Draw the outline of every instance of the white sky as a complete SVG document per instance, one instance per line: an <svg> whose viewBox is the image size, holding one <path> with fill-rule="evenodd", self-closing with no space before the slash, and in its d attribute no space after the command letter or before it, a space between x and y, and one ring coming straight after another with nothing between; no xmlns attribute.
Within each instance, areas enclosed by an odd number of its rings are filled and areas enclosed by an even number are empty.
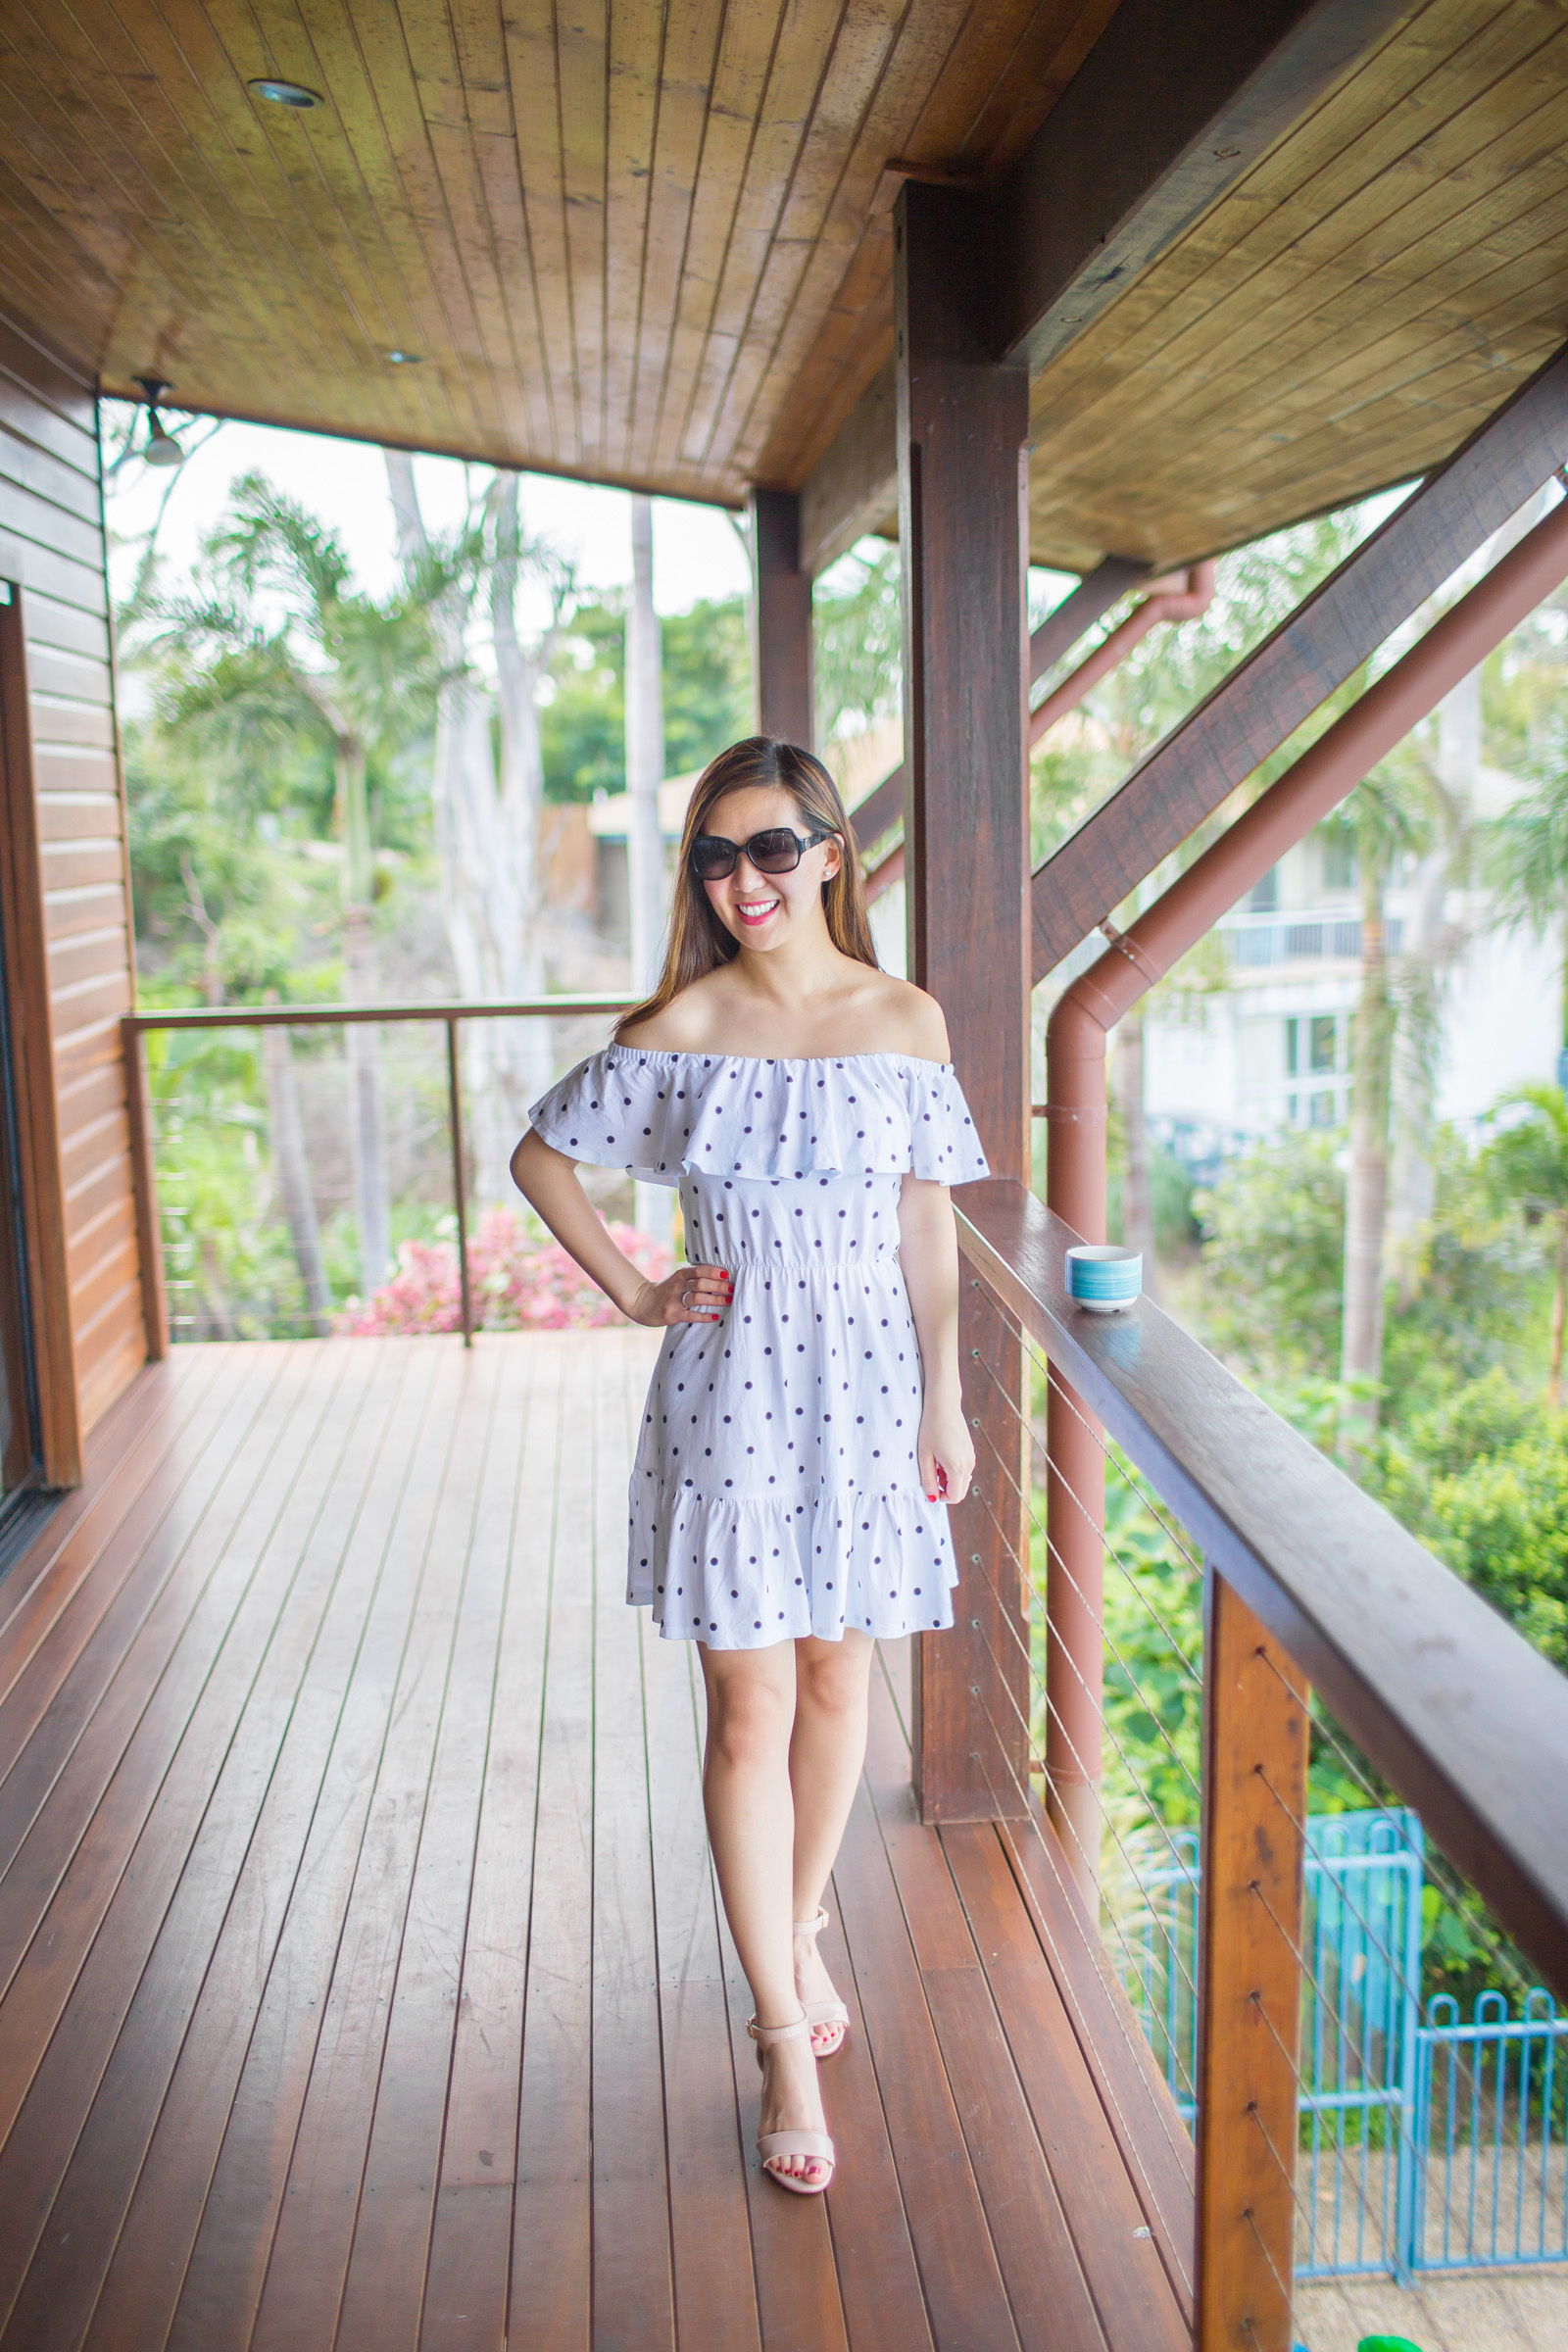
<svg viewBox="0 0 1568 2352"><path fill-rule="evenodd" d="M396 561L384 461L377 446L239 422L225 422L178 470L159 537L160 556L175 578L194 564L201 535L220 514L233 479L257 468L341 536L359 586L380 597L396 584ZM520 479L523 528L529 536L546 538L575 563L580 586L588 592L628 583L631 575L628 494L525 472ZM683 612L698 601L745 593L748 566L740 540L724 510L679 501L655 501L655 600L661 613ZM171 476L132 458L108 483L110 528L120 542L144 533L151 525ZM455 526L465 514L464 466L451 458L417 457L415 473L427 524L437 532ZM124 592L139 550L121 544L113 559L118 592ZM182 441L194 442L211 429L206 418L186 424L175 411L167 418ZM105 434L116 434L127 411L121 403L104 403Z"/></svg>

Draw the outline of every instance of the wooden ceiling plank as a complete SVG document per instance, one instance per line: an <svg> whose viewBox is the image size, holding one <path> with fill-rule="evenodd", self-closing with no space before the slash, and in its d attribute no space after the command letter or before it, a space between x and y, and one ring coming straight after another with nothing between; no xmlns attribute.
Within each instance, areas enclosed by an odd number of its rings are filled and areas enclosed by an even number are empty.
<svg viewBox="0 0 1568 2352"><path fill-rule="evenodd" d="M659 416L666 396L672 337L689 236L708 108L725 12L724 0L670 0L664 64L651 172L636 348L636 371L631 403L629 450L638 468L647 470L652 466Z"/></svg>
<svg viewBox="0 0 1568 2352"><path fill-rule="evenodd" d="M1001 177L1016 162L1108 24L1118 0L1046 0L997 68L990 88L959 144L948 151L956 165L977 162L991 178ZM905 152L920 154L918 145Z"/></svg>
<svg viewBox="0 0 1568 2352"><path fill-rule="evenodd" d="M822 336L823 323L860 248L872 200L889 154L906 155L924 95L943 73L961 19L957 6L894 11L880 42L862 41L857 75L865 97L858 120L851 120L848 91L836 75L831 108L815 110L779 223L778 239L806 247L803 269L768 269L760 289L749 338L766 337L722 406L722 441L708 444L710 460L738 467L741 449L754 458L763 436L756 428L757 403L777 382L795 385ZM891 292L891 244L885 220L882 260Z"/></svg>
<svg viewBox="0 0 1568 2352"><path fill-rule="evenodd" d="M704 347L694 369L674 448L684 463L702 465L712 421L726 391L730 368L746 337L764 270L775 245L793 182L808 143L811 121L850 11L847 0L789 0L785 24L769 59L745 158L731 196L722 253L713 280Z"/></svg>
<svg viewBox="0 0 1568 2352"><path fill-rule="evenodd" d="M1120 364L1129 370L1158 358L1170 371L1186 358L1181 337L1198 337L1214 349L1233 327L1246 332L1246 311L1234 321L1225 315L1224 300L1243 294L1268 267L1288 267L1306 218L1331 219L1347 201L1370 189L1384 200L1384 178L1413 144L1412 121L1420 118L1417 91L1430 74L1425 53L1408 56L1396 46L1377 54L1342 90L1332 108L1322 108L1241 182L1230 198L1194 226L1041 380L1073 373L1076 365L1092 365L1092 348L1115 348ZM1496 19L1495 0L1470 9L1483 30ZM1223 271L1225 286L1217 300L1210 273Z"/></svg>
<svg viewBox="0 0 1568 2352"><path fill-rule="evenodd" d="M472 377L484 421L491 433L502 431L502 383L514 377L517 362L509 290L501 269L496 234L479 161L475 111L489 124L498 120L498 104L511 119L506 92L483 86L468 92L450 9L427 6L424 0L403 0L400 12L414 92L427 134L453 248L461 268L473 321Z"/></svg>
<svg viewBox="0 0 1568 2352"><path fill-rule="evenodd" d="M28 62L43 81L46 56L67 74L96 116L109 140L81 142L79 122L72 125L72 144L91 156L102 177L112 177L133 199L144 190L143 261L160 265L172 284L213 302L235 299L254 316L259 341L269 326L266 282L287 241L285 231L270 248L255 231L263 221L282 227L242 159L235 159L222 135L201 139L217 121L215 106L191 78L179 51L155 15L145 14L134 36L119 12L100 11L91 32L63 11L51 15L46 49L35 50ZM342 349L329 307L297 265L276 283L276 298L299 297L303 314L314 318L327 353ZM195 124L181 114L181 102L188 102ZM230 77L225 68L213 76L226 82Z"/></svg>
<svg viewBox="0 0 1568 2352"><path fill-rule="evenodd" d="M558 465L568 466L577 446L577 401L561 144L558 73L553 17L545 10L506 11L503 22L508 70L517 125L519 169L531 265L533 302L540 328L540 362L552 421L552 444Z"/></svg>
<svg viewBox="0 0 1568 2352"><path fill-rule="evenodd" d="M232 39L236 19L243 39L250 18L222 0L161 0L157 39L142 44L192 152L203 155L232 208L247 220L260 248L285 282L301 285L319 310L325 348L358 358L365 342L375 342L376 289L341 205L335 203L320 172L321 155L336 149L333 125L262 108L245 86L245 70L264 71L274 62L250 39L236 55ZM324 263L325 283L308 264L313 252Z"/></svg>
<svg viewBox="0 0 1568 2352"><path fill-rule="evenodd" d="M585 463L604 465L606 439L606 323L605 318L607 129L608 0L570 0L556 10L563 171L578 409L578 450Z"/></svg>
<svg viewBox="0 0 1568 2352"><path fill-rule="evenodd" d="M736 192L742 182L765 91L768 67L780 27L781 0L767 0L765 5L726 8L707 111L668 358L652 445L654 469L676 466L688 399L700 365L734 218Z"/></svg>
<svg viewBox="0 0 1568 2352"><path fill-rule="evenodd" d="M373 149L367 139L362 159L387 174L387 197L394 221L406 221L416 240L444 336L431 356L437 360L440 394L458 430L485 430L494 424L495 405L485 341L466 262L477 258L471 241L466 255L457 233L431 129L408 46L401 10L388 9L384 0L343 0L343 14L361 64L349 82L358 112L362 90L378 134ZM427 377L430 359L410 373Z"/></svg>
<svg viewBox="0 0 1568 2352"><path fill-rule="evenodd" d="M607 464L623 472L631 469L643 316L643 292L652 211L655 158L662 104L662 77L665 56L665 22L662 10L631 9L612 12L610 28L605 250L606 387L605 456Z"/></svg>
<svg viewBox="0 0 1568 2352"><path fill-rule="evenodd" d="M890 220L878 220L867 227L831 301L821 334L792 383L787 399L768 420L748 460L758 479L801 487L893 351L892 238Z"/></svg>
<svg viewBox="0 0 1568 2352"><path fill-rule="evenodd" d="M1216 294L1212 262L1204 263L1200 232L1152 273L1149 285L1124 298L1080 344L1081 365L1094 363L1081 347L1096 339L1127 373L1155 360L1165 374L1187 367L1195 348L1223 354L1226 368L1238 371L1254 346L1266 341L1282 318L1290 321L1300 317L1299 291L1311 271L1292 206L1283 204L1258 220L1227 257L1229 284ZM1353 193L1374 212L1388 201L1387 172L1403 162L1411 149L1407 133L1396 151L1389 123L1409 119L1400 109L1398 94L1368 69L1361 103L1369 117L1365 139L1353 143L1363 172L1371 162L1368 143L1377 145L1379 169L1357 182ZM1348 152L1331 158L1341 194L1333 206L1321 174L1309 177L1311 214L1325 242L1331 232L1327 223L1344 219L1349 197ZM1139 333L1136 313L1145 305L1159 305L1157 351L1152 351L1148 332ZM1186 271L1193 281L1189 303L1178 307L1163 298L1167 281ZM1258 302L1258 285L1269 270L1281 289L1270 302Z"/></svg>

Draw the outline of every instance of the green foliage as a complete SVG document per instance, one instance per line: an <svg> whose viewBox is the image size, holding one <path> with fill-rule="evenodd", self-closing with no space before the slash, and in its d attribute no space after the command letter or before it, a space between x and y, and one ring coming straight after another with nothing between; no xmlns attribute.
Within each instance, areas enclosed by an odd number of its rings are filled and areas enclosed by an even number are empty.
<svg viewBox="0 0 1568 2352"><path fill-rule="evenodd" d="M1214 1188L1195 1195L1193 1207L1205 1235L1202 1261L1201 1320L1208 1343L1240 1365L1271 1382L1327 1374L1338 1362L1343 1278L1344 1178L1339 1162L1339 1138L1319 1131L1288 1129L1228 1164Z"/></svg>
<svg viewBox="0 0 1568 2352"><path fill-rule="evenodd" d="M902 686L902 628L900 599L900 557L897 545L880 546L868 539L835 564L816 582L813 595L814 665L818 740L825 743L841 732L854 732L892 715L899 709Z"/></svg>
<svg viewBox="0 0 1568 2352"><path fill-rule="evenodd" d="M591 800L598 791L619 795L624 786L624 600L609 596L578 607L554 647L539 716L546 793L552 801ZM677 775L700 769L728 744L753 731L751 662L743 599L702 600L686 612L661 620L665 774Z"/></svg>

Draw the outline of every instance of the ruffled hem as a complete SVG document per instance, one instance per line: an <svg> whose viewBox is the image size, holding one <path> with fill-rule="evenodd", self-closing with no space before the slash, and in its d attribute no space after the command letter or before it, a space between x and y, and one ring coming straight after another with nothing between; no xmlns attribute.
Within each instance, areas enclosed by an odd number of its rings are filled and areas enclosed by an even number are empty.
<svg viewBox="0 0 1568 2352"><path fill-rule="evenodd" d="M787 1639L840 1640L847 1626L881 1640L951 1626L956 1574L945 1508L897 1488L876 1494L821 1490L792 1506L772 1499L717 1500L682 1489L668 1504L639 1494L635 1472L631 1494L628 1602L651 1605L663 1640L697 1640L724 1649L760 1647Z"/></svg>
<svg viewBox="0 0 1568 2352"><path fill-rule="evenodd" d="M612 1046L584 1061L531 1108L530 1121L545 1142L579 1160L619 1168L641 1180L675 1185L684 1172L784 1181L812 1176L911 1173L927 1181L959 1185L990 1173L953 1066L886 1053L804 1060L711 1056Z"/></svg>

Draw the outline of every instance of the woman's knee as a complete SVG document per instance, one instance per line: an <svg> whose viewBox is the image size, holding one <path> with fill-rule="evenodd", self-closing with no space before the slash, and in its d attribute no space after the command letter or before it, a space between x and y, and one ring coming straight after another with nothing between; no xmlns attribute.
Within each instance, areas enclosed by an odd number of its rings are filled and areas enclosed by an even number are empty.
<svg viewBox="0 0 1568 2352"><path fill-rule="evenodd" d="M786 1756L793 1717L793 1693L768 1677L740 1674L715 1678L709 1692L709 1745L732 1766L765 1763Z"/></svg>
<svg viewBox="0 0 1568 2352"><path fill-rule="evenodd" d="M797 1675L802 1702L824 1715L854 1717L865 1704L869 1663L869 1644L851 1646L847 1639L839 1643L814 1645L809 1652L797 1653Z"/></svg>

